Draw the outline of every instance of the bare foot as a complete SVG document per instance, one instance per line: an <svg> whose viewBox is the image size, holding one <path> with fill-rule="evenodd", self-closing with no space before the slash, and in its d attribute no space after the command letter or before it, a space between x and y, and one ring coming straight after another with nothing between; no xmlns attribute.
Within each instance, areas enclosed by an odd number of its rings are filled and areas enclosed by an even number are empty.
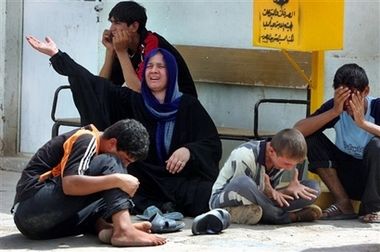
<svg viewBox="0 0 380 252"><path fill-rule="evenodd" d="M162 245L166 243L166 238L158 235L152 234L147 233L138 229L134 227L122 233L114 233L112 236L111 240L111 244L114 246L120 247L135 246L153 246Z"/></svg>
<svg viewBox="0 0 380 252"><path fill-rule="evenodd" d="M335 203L335 205L343 212L341 213L348 214L354 213L354 209L350 200L348 199L346 200L342 200Z"/></svg>
<svg viewBox="0 0 380 252"><path fill-rule="evenodd" d="M152 225L149 221L142 221L144 222L134 223L133 222L133 226L137 229L143 231L147 233L151 233L151 229Z"/></svg>
<svg viewBox="0 0 380 252"><path fill-rule="evenodd" d="M113 228L113 224L105 221L103 218L98 218L96 221L95 225L97 233L98 231L98 234L101 230L106 229L111 229Z"/></svg>
<svg viewBox="0 0 380 252"><path fill-rule="evenodd" d="M111 228L107 228L109 229L103 229L98 232L98 239L103 243L107 244L111 244L111 240L113 232L113 229Z"/></svg>
<svg viewBox="0 0 380 252"><path fill-rule="evenodd" d="M360 216L359 219L360 220L365 223L380 223L380 210L379 212L375 212L369 213L363 216Z"/></svg>
<svg viewBox="0 0 380 252"><path fill-rule="evenodd" d="M113 230L112 226L107 226L107 228L101 229L98 233L98 238L102 243L111 244L111 239L113 234ZM147 233L151 233L151 228L152 224L148 221L142 221L144 222L134 223L133 225L135 228L139 230Z"/></svg>

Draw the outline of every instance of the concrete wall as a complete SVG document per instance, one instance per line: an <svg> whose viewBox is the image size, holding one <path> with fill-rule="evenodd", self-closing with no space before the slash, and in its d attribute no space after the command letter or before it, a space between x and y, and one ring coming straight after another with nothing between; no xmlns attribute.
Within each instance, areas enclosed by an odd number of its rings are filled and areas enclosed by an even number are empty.
<svg viewBox="0 0 380 252"><path fill-rule="evenodd" d="M0 39L0 156L3 155L4 149L4 96L4 84L5 66L5 43L4 39ZM0 38L5 38L5 23L6 21L5 16L6 10L6 6L5 2L0 2Z"/></svg>
<svg viewBox="0 0 380 252"><path fill-rule="evenodd" d="M140 0L147 9L148 17L148 28L161 34L174 44L202 45L213 46L243 48L255 48L251 46L252 28L252 1L248 0L237 1L227 0L187 1L189 0L163 1ZM365 68L371 82L371 95L380 96L380 64L379 60L380 52L380 33L378 24L380 20L380 0L352 1L347 0L345 4L345 27L344 50L326 52L325 71L325 100L333 94L331 86L333 75L339 66L348 62L356 62ZM20 75L21 65L20 57L21 53L20 41L22 41L22 0L0 1L0 122L0 154L11 155L17 153L18 148L17 140L19 117L19 89L21 85ZM217 84L199 83L198 88L200 99L218 125L223 126L252 128L253 104L260 98L305 98L305 92L301 90L223 85ZM269 129L276 129L291 126L293 122L304 116L304 111L302 107L270 107L264 108L263 117L260 121L261 127ZM109 26L107 20L109 11L118 1L103 0L104 10L100 15L102 29ZM104 61L102 52L99 57L99 62Z"/></svg>
<svg viewBox="0 0 380 252"><path fill-rule="evenodd" d="M21 87L21 61L22 21L22 0L7 0L5 1L1 1L0 6L1 17L0 18L0 91L0 155L16 155L18 148L18 143L17 138L18 134L19 112L19 91Z"/></svg>
<svg viewBox="0 0 380 252"><path fill-rule="evenodd" d="M251 0L232 1L221 0L195 1L182 0L157 2L148 0L139 0L147 10L148 19L147 28L160 34L173 44L177 44L260 49L252 46L252 21L253 5ZM380 31L378 26L380 19L380 1L376 0L356 1L345 0L344 49L339 51L329 51L325 53L325 100L333 96L332 82L336 69L344 63L355 62L365 68L371 83L371 95L380 97L380 64L379 60L380 52ZM253 108L256 101L263 98L278 98L305 99L306 93L302 90L294 90L278 88L269 88L225 85L204 83L197 83L199 98L211 115L217 125L229 127L252 128L253 122ZM296 105L280 107L269 105L263 107L260 119L260 128L271 131L291 126L296 121L304 117L304 107ZM108 11L119 1L105 1L102 16L103 26L107 28ZM223 145L234 146L235 142ZM284 60L284 65L289 63ZM228 152L229 146L224 151Z"/></svg>
<svg viewBox="0 0 380 252"><path fill-rule="evenodd" d="M342 64L354 62L360 65L366 70L370 83L371 90L370 94L377 97L380 96L380 39L380 29L379 25L380 21L380 0L372 0L358 1L346 0L345 7L344 44L344 49L340 51L331 51L326 53L325 72L326 77L325 88L325 97L330 97L333 95L332 82L335 71Z"/></svg>
<svg viewBox="0 0 380 252"><path fill-rule="evenodd" d="M148 21L147 25L148 29L155 31L162 35L173 44L178 44L261 49L252 45L252 1L226 1L222 0L194 1L181 0L156 2L147 0L141 0L142 5L147 8ZM380 96L379 78L380 66L379 60L380 52L380 33L378 25L380 18L380 2L376 0L368 0L366 1L345 1L345 22L344 49L340 51L330 51L325 53L325 100L332 96L333 92L331 87L333 76L337 68L343 64L354 61L365 68L371 82L371 95ZM291 98L304 99L306 94L301 90L292 90L286 89L222 85L199 83L198 87L200 99L214 119L217 125L235 127L252 128L252 115L254 103L260 98ZM294 106L280 110L276 107L269 111L272 115L259 121L261 125L269 130L286 127L287 122L295 121L304 116L303 109ZM103 27L107 27L108 11L119 1L105 1L102 15ZM276 114L276 121L271 120Z"/></svg>

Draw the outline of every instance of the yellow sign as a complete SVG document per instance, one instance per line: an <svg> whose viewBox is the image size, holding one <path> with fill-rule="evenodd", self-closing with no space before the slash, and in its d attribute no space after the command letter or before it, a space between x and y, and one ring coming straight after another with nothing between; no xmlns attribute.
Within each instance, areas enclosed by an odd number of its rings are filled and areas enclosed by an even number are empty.
<svg viewBox="0 0 380 252"><path fill-rule="evenodd" d="M271 46L282 47L282 46L297 45L299 40L299 9L298 0L294 0L287 4L285 8L280 5L274 5L270 2L266 3L263 3L262 8L259 13L259 24L258 22L259 35L258 39L260 44L267 44Z"/></svg>
<svg viewBox="0 0 380 252"><path fill-rule="evenodd" d="M254 45L259 46L302 51L314 51L332 49L342 49L343 45L343 0L254 0L254 26L253 41Z"/></svg>

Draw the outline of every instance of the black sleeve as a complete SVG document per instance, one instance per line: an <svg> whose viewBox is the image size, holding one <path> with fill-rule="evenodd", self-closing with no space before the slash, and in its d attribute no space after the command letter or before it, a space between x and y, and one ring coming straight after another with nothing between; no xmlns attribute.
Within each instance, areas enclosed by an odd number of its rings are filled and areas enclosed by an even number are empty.
<svg viewBox="0 0 380 252"><path fill-rule="evenodd" d="M92 158L96 153L96 139L93 135L89 134L80 135L72 146L71 152L69 154L65 167L62 167L63 171L63 176L72 175L83 175L89 167L89 163Z"/></svg>
<svg viewBox="0 0 380 252"><path fill-rule="evenodd" d="M126 118L124 113L120 113L126 110L124 107L126 99L125 93L131 93L133 91L114 85L107 79L94 75L82 66L78 64L65 53L59 52L50 59L50 60L57 73L67 76L70 84L74 102L80 114L82 125L94 124L99 130L104 130L118 119L122 119Z"/></svg>
<svg viewBox="0 0 380 252"><path fill-rule="evenodd" d="M370 105L371 111L371 116L374 117L376 126L377 125L380 125L380 98L377 98L372 100Z"/></svg>

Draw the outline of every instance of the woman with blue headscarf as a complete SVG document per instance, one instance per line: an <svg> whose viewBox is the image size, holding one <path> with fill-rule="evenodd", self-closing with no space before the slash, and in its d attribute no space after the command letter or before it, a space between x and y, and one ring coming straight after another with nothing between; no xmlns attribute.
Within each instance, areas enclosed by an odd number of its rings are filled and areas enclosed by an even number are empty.
<svg viewBox="0 0 380 252"><path fill-rule="evenodd" d="M144 60L144 73L140 94L128 88L112 85L108 80L94 75L71 59L67 54L59 51L52 40L42 42L34 39L28 42L37 50L50 56L51 64L57 72L68 77L73 95L74 101L81 116L82 125L92 123L101 130L116 121L126 118L133 118L141 122L147 129L150 135L149 153L146 160L133 163L128 168L128 172L138 178L140 182L140 187L133 198L137 212L141 212L149 206L154 205L164 210L177 210L188 216L196 216L208 210L208 201L211 194L211 189L219 171L218 164L221 157L221 143L215 125L205 109L197 99L178 90L178 71L176 61L173 55L164 49L158 48L150 52Z"/></svg>

